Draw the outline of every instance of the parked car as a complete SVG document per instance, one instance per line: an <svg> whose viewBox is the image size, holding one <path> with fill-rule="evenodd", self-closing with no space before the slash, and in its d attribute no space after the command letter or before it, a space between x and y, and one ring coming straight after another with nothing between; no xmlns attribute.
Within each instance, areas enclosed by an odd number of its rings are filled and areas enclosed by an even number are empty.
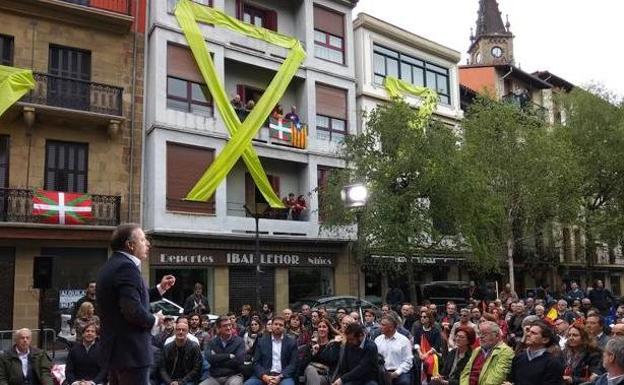
<svg viewBox="0 0 624 385"><path fill-rule="evenodd" d="M453 301L459 305L463 305L467 303L466 293L470 283L463 281L437 281L420 285L420 289L423 300L428 300L437 305L445 305L447 301Z"/></svg>
<svg viewBox="0 0 624 385"><path fill-rule="evenodd" d="M349 311L357 311L359 307L362 309L373 309L377 311L378 307L372 303L364 299L360 299L360 306L358 304L358 298L354 296L329 296L325 297L316 298L314 302L310 305L313 310L317 310L321 306L325 306L325 307L330 315L335 315L337 308L342 307L346 308Z"/></svg>
<svg viewBox="0 0 624 385"><path fill-rule="evenodd" d="M165 298L161 298L161 299L150 303L150 309L152 313L156 313L161 311L163 315L167 316L171 316L176 319L185 313L183 307L170 300ZM208 313L208 317L211 323L216 321L219 315L209 314Z"/></svg>

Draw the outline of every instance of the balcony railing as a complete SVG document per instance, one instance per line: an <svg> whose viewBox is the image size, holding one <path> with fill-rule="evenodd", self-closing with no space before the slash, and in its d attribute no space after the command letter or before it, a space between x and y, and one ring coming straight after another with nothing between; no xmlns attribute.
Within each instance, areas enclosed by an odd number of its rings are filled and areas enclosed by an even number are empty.
<svg viewBox="0 0 624 385"><path fill-rule="evenodd" d="M508 103L512 104L524 111L530 114L532 114L538 117L543 118L547 116L547 109L542 106L531 101L527 94L515 94L511 93L502 97L502 101Z"/></svg>
<svg viewBox="0 0 624 385"><path fill-rule="evenodd" d="M62 0L62 1L87 7L99 9L127 15L131 15L131 8L132 0Z"/></svg>
<svg viewBox="0 0 624 385"><path fill-rule="evenodd" d="M269 118L264 123L257 135L254 139L262 142L295 148L304 149L308 147L308 134L307 123L301 122L299 124L300 129L294 128L294 123L290 120L286 119L282 119L282 127L277 129L275 125L271 124L271 120L276 124L276 119ZM242 123L246 119L250 112L249 110L235 108L235 111Z"/></svg>
<svg viewBox="0 0 624 385"><path fill-rule="evenodd" d="M38 217L32 214L34 190L28 189L12 189L0 188L0 222L39 223ZM117 226L120 222L120 208L121 196L95 195L90 195L92 200L92 214L93 220L86 225L105 226Z"/></svg>
<svg viewBox="0 0 624 385"><path fill-rule="evenodd" d="M119 116L123 116L122 104L123 88L83 80L71 79L49 74L35 72L34 76L36 84L35 89L23 97L22 101L26 102L70 109Z"/></svg>

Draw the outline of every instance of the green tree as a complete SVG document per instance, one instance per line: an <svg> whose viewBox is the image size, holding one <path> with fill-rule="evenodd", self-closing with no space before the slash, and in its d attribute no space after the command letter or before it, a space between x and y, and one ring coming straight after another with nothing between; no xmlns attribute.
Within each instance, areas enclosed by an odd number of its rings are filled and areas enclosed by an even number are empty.
<svg viewBox="0 0 624 385"><path fill-rule="evenodd" d="M418 111L397 98L391 103L379 106L366 117L366 127L360 135L348 137L345 141L343 154L347 167L332 174L326 191L322 191L321 207L324 228L337 230L346 224L354 223L356 213L344 208L339 196L340 190L351 182L365 182L369 189L369 199L366 207L359 212L360 220L359 238L360 264L380 270L406 269L411 289L415 289L413 267L410 256L427 254L432 251L455 250L462 247L462 238L456 235L457 224L454 218L458 217L457 211L461 206L458 194L461 177L459 150L459 138L454 128L431 119L424 121L418 115ZM363 257L376 253L381 253L408 257L406 264L389 264L376 258Z"/></svg>
<svg viewBox="0 0 624 385"><path fill-rule="evenodd" d="M617 97L600 86L591 86L588 90L576 89L562 97L566 117L565 124L555 128L560 136L566 138L574 157L572 163L578 175L574 185L579 195L579 213L578 222L584 230L586 238L585 256L591 275L591 266L596 262L597 246L603 242L607 244L611 253L615 246L621 245L624 234L624 158L621 153L624 146L624 106Z"/></svg>
<svg viewBox="0 0 624 385"><path fill-rule="evenodd" d="M574 194L569 191L569 184L572 174L569 165L571 154L564 137L560 136L535 114L528 114L515 106L480 97L470 108L463 123L464 133L461 149L462 167L465 176L464 201L466 205L461 222L461 230L474 254L473 262L485 269L496 269L503 255L507 257L511 285L514 285L513 269L515 256L527 240L541 240L548 223L573 214L569 207L575 207Z"/></svg>

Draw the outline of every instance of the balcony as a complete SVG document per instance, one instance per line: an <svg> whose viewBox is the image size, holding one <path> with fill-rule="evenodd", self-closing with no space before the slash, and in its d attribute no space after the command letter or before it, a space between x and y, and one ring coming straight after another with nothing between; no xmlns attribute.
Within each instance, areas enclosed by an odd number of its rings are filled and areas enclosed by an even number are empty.
<svg viewBox="0 0 624 385"><path fill-rule="evenodd" d="M36 81L35 89L26 95L21 100L22 102L100 114L119 117L123 116L122 102L123 88L88 81L66 78L48 74L34 72L35 83Z"/></svg>
<svg viewBox="0 0 624 385"><path fill-rule="evenodd" d="M308 134L307 123L300 122L298 128L295 123L287 119L282 119L280 124L276 119L270 118L263 124L256 136L253 140L259 142L280 146L301 149L306 149L308 142ZM242 123L250 112L244 109L235 109L236 113Z"/></svg>
<svg viewBox="0 0 624 385"><path fill-rule="evenodd" d="M529 114L537 117L543 119L548 116L547 109L538 104L532 102L527 94L518 94L510 93L502 97L502 101L506 103L510 103L523 111Z"/></svg>
<svg viewBox="0 0 624 385"><path fill-rule="evenodd" d="M83 6L107 11L128 15L131 15L131 6L132 2L129 0L60 0L65 2Z"/></svg>
<svg viewBox="0 0 624 385"><path fill-rule="evenodd" d="M24 189L0 188L0 222L39 223L38 217L32 214L34 189ZM87 225L100 226L117 226L120 222L120 210L121 196L96 195L91 195L92 203L92 213L93 219L91 223L87 223Z"/></svg>

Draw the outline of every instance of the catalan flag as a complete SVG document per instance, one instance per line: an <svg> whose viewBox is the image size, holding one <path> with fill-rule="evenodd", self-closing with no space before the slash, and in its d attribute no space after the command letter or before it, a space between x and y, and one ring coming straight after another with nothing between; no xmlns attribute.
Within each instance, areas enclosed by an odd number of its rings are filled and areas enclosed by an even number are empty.
<svg viewBox="0 0 624 385"><path fill-rule="evenodd" d="M292 133L291 138L292 136L292 145L298 148L305 149L307 146L307 137L308 131L307 126L300 123L298 124L292 123L291 127Z"/></svg>

